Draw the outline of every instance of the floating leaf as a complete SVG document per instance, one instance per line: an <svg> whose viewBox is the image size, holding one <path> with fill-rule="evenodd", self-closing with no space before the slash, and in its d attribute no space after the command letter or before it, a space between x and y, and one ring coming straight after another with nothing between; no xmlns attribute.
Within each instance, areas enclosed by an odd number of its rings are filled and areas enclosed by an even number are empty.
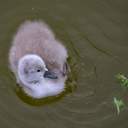
<svg viewBox="0 0 128 128"><path fill-rule="evenodd" d="M125 107L125 105L123 101L118 99L115 97L114 97L113 101L114 99L114 104L115 104L117 111L118 116L119 115L121 110Z"/></svg>

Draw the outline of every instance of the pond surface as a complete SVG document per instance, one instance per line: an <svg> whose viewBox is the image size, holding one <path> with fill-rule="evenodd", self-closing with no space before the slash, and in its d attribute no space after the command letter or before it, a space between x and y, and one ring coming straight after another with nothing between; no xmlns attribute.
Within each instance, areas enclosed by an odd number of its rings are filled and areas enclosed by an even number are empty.
<svg viewBox="0 0 128 128"><path fill-rule="evenodd" d="M25 0L2 0L0 3L0 44L1 42L0 51L0 122L0 127L3 128L128 128L128 109L124 109L118 117L116 109L113 104L113 97L123 97L128 103L128 93L124 96L123 92L115 79L115 75L120 72L128 74L128 6L128 1L124 0ZM16 93L16 85L14 77L8 68L8 53L12 39L19 25L27 19L40 19L46 22L51 27L57 38L61 40L67 48L70 56L73 62L77 71L77 81L76 85L78 87L58 100L44 105L37 106L33 106L23 101Z"/></svg>

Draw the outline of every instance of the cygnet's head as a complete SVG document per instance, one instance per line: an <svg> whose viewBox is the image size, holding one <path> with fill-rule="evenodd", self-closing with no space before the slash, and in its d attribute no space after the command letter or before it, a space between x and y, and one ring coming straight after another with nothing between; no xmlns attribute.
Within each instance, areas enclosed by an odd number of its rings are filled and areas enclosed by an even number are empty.
<svg viewBox="0 0 128 128"><path fill-rule="evenodd" d="M18 68L18 77L20 80L24 91L29 95L35 98L40 98L48 96L52 96L58 94L63 91L64 87L64 81L58 81L58 76L54 73L47 70L45 63L42 58L37 55L31 54L33 55L29 54L31 55L26 55L22 57L19 61ZM57 81L59 82L56 82Z"/></svg>
<svg viewBox="0 0 128 128"><path fill-rule="evenodd" d="M35 55L26 55L20 59L18 66L18 73L20 80L24 85L24 86L28 86L29 88L29 84L36 84L41 82L44 74L47 70L46 66L44 62L39 56Z"/></svg>

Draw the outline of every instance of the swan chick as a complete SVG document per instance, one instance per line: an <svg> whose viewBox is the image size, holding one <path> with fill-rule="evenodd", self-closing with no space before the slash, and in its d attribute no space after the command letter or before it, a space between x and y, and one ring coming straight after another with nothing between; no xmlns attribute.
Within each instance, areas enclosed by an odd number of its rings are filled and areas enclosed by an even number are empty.
<svg viewBox="0 0 128 128"><path fill-rule="evenodd" d="M64 91L65 87L65 82L67 78L67 73L68 69L67 62L67 57L68 57L66 48L63 46L61 42L56 39L53 33L49 27L44 23L40 21L25 21L19 28L15 36L14 37L11 48L10 47L9 58L10 68L11 70L14 74L16 78L17 82L22 88L25 93L30 96L34 98L43 98L49 96L54 96L59 94Z"/></svg>

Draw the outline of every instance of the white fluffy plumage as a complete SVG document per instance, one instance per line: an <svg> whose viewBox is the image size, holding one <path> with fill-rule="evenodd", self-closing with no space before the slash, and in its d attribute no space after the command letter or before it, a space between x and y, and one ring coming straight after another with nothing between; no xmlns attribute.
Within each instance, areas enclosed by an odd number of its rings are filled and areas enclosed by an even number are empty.
<svg viewBox="0 0 128 128"><path fill-rule="evenodd" d="M53 96L59 94L63 91L64 91L65 85L65 81L67 77L67 66L66 62L67 58L68 57L66 48L63 46L61 42L56 39L53 33L49 27L44 23L40 21L25 21L19 28L15 36L14 36L11 48L10 47L9 58L10 68L14 74L18 83L22 87L26 94L27 94L32 97L37 98L41 98L49 96Z"/></svg>

